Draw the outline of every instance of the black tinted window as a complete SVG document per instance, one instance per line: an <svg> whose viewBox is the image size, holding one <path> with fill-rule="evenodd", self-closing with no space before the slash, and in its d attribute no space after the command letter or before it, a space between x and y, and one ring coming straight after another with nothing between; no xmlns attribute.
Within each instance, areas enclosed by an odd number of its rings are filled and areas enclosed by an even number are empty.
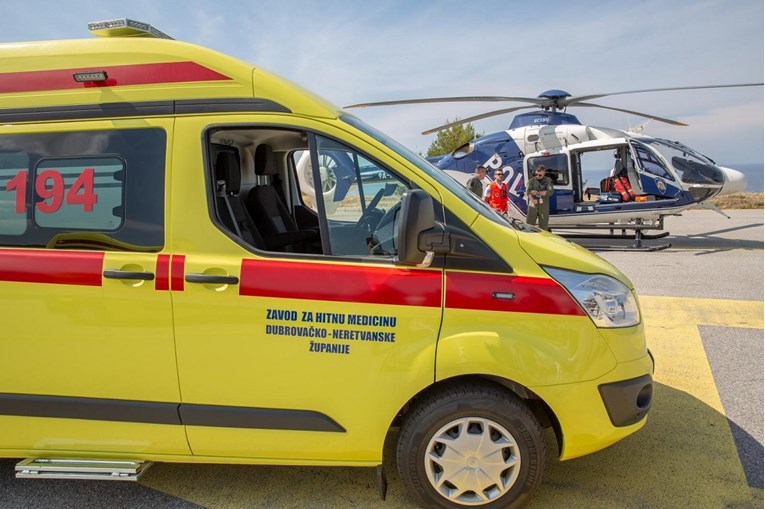
<svg viewBox="0 0 765 509"><path fill-rule="evenodd" d="M568 168L565 154L555 154L557 155L533 157L528 160L528 178L531 179L536 167L541 164L546 167L546 176L550 177L554 185L567 185L569 181L568 174Z"/></svg>
<svg viewBox="0 0 765 509"><path fill-rule="evenodd" d="M0 245L11 246L121 250L160 251L164 242L164 190L166 134L162 129L146 129L10 135L0 136Z"/></svg>

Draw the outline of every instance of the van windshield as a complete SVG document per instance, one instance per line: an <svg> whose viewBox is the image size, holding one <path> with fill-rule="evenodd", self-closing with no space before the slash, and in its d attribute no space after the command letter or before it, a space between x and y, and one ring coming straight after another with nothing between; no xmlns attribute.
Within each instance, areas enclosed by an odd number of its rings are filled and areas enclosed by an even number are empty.
<svg viewBox="0 0 765 509"><path fill-rule="evenodd" d="M416 154L398 142L376 129L366 124L358 118L348 114L342 114L339 119L356 128L388 147L414 165L419 169L442 185L452 193L473 208L476 212L498 224L510 225L517 229L522 229L516 221L510 221L504 218L480 200L464 186L444 172L434 166L421 156Z"/></svg>

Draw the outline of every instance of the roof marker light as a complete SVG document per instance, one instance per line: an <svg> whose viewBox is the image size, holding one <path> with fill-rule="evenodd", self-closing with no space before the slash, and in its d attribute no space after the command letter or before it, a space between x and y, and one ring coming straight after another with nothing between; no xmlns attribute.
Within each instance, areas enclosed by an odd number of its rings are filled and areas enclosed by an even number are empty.
<svg viewBox="0 0 765 509"><path fill-rule="evenodd" d="M94 71L92 72L84 72L74 73L73 76L75 82L103 82L107 80L108 76L105 71Z"/></svg>
<svg viewBox="0 0 765 509"><path fill-rule="evenodd" d="M88 30L95 35L106 37L151 37L165 39L174 39L146 23L141 22L125 18L120 19L92 22L88 23Z"/></svg>

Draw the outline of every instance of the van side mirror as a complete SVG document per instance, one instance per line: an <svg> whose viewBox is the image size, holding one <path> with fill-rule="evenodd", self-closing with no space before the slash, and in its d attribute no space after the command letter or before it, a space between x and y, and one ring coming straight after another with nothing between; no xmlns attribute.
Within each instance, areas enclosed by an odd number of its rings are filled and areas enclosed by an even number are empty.
<svg viewBox="0 0 765 509"><path fill-rule="evenodd" d="M401 222L398 234L398 263L426 267L430 265L435 254L446 254L451 250L449 233L445 226L435 221L433 200L425 191L417 189L408 191L402 198L401 207Z"/></svg>

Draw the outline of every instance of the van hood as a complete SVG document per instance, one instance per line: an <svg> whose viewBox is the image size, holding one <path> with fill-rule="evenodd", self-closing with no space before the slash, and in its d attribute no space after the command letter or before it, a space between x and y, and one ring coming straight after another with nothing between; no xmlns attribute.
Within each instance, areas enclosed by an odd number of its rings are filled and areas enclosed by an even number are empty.
<svg viewBox="0 0 765 509"><path fill-rule="evenodd" d="M634 284L622 272L609 262L592 252L560 236L546 232L517 232L520 245L525 252L541 266L552 267L584 273L601 274L612 276L624 284L630 289L634 291Z"/></svg>

